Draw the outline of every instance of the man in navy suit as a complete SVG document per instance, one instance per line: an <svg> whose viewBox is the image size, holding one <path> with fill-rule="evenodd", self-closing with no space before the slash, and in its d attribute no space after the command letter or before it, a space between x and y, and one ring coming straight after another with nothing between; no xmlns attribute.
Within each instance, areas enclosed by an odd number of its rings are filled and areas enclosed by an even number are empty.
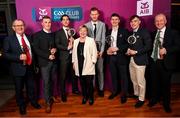
<svg viewBox="0 0 180 118"><path fill-rule="evenodd" d="M180 44L179 39L180 38L178 33L176 32L178 31L173 30L168 27L166 27L167 20L165 15L161 13L162 14L157 14L155 17L155 25L157 29L152 35L154 42L152 46L153 48L151 55L151 60L150 67L151 67L150 71L152 76L151 75L152 87L152 98L149 103L148 106L151 107L155 105L156 103L160 101L160 97L162 97L163 105L165 112L169 113L172 111L170 105L170 97L171 79L173 70L176 68L177 56L177 51L179 51Z"/></svg>
<svg viewBox="0 0 180 118"><path fill-rule="evenodd" d="M130 25L133 31L131 35L132 38L128 38L129 47L127 51L127 55L130 56L130 62L129 67L131 80L133 84L134 91L134 95L139 98L135 105L135 108L139 108L140 107L144 104L145 96L146 85L145 74L145 70L146 66L148 63L148 52L150 51L151 47L151 40L150 33L146 30L140 27L141 21L140 17L136 15L134 15L130 17ZM130 39L134 39L135 40L130 40Z"/></svg>
<svg viewBox="0 0 180 118"><path fill-rule="evenodd" d="M37 100L35 94L35 85L33 75L34 74L33 72L34 66L32 50L31 45L30 37L25 34L25 25L24 21L20 19L17 19L13 21L12 27L15 33L14 35L7 37L4 41L3 49L4 51L4 57L10 61L11 67L10 65L11 73L12 75L15 83L16 99L16 101L19 107L20 114L22 115L26 114L26 102L23 96L23 89L25 84L26 88L27 94L32 106L37 109L40 109L41 107L37 102Z"/></svg>
<svg viewBox="0 0 180 118"><path fill-rule="evenodd" d="M108 33L110 35L114 38L113 39L110 43L109 47L107 51L107 53L109 56L109 63L111 76L113 87L112 93L109 97L109 99L113 99L117 94L118 96L118 88L120 82L121 88L121 102L122 104L126 102L127 101L128 87L128 68L129 60L127 55L125 55L126 51L127 51L128 45L127 40L126 42L128 35L128 30L125 29L120 26L120 17L118 14L114 13L111 16L111 21L112 29L109 30ZM122 81L119 81L120 80Z"/></svg>

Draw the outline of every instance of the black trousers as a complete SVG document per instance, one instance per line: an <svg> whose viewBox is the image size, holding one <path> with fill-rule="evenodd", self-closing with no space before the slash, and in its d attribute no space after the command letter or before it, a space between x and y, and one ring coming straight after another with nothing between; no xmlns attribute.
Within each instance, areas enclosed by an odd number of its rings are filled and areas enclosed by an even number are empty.
<svg viewBox="0 0 180 118"><path fill-rule="evenodd" d="M109 61L110 61L109 63L110 71L112 82L112 86L113 88L112 93L116 94L117 93L121 90L118 89L121 89L122 95L125 95L125 97L128 93L128 66L127 64L121 65L119 61L121 61L115 56L111 56Z"/></svg>
<svg viewBox="0 0 180 118"><path fill-rule="evenodd" d="M71 58L67 59L69 60L60 60L59 64L60 63L59 69L60 73L59 71L60 75L59 77L60 79L60 89L61 95L65 95L66 93L66 88L65 86L67 78L69 78L70 82L72 82L72 91L74 91L78 90L78 79L79 78L75 77L74 70L73 70Z"/></svg>
<svg viewBox="0 0 180 118"><path fill-rule="evenodd" d="M151 75L152 87L152 91L151 96L152 94L152 100L155 101L159 101L161 98L162 96L163 104L165 107L170 105L170 97L171 81L172 71L168 70L165 68L162 60L157 60L156 62L152 62L150 72L152 73Z"/></svg>
<svg viewBox="0 0 180 118"><path fill-rule="evenodd" d="M94 99L94 95L93 80L94 76L92 75L84 75L86 76L81 76L79 77L81 86L82 92L83 97L89 99L87 98L91 99Z"/></svg>
<svg viewBox="0 0 180 118"><path fill-rule="evenodd" d="M18 106L26 106L26 102L24 96L23 89L25 85L26 89L27 95L31 103L36 103L37 101L35 90L35 83L33 73L31 69L29 68L27 68L26 74L23 76L16 76L12 77L14 78L15 87L16 97L16 101Z"/></svg>

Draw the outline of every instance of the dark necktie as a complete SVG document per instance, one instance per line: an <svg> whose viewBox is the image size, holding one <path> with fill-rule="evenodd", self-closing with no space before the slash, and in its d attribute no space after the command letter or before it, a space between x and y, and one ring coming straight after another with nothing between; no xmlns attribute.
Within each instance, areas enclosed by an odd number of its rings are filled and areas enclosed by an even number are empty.
<svg viewBox="0 0 180 118"><path fill-rule="evenodd" d="M94 24L94 40L96 37L96 33L97 27L96 29L96 24Z"/></svg>
<svg viewBox="0 0 180 118"><path fill-rule="evenodd" d="M66 29L67 39L68 41L67 41L69 45L70 40L69 40L70 36L68 34L68 30L70 29Z"/></svg>
<svg viewBox="0 0 180 118"><path fill-rule="evenodd" d="M158 55L158 49L160 45L160 32L162 31L158 31L157 34L156 38L155 39L155 43L154 47L155 45L153 52L154 56L153 54L153 59L155 62L158 58L159 53Z"/></svg>
<svg viewBox="0 0 180 118"><path fill-rule="evenodd" d="M32 61L30 54L29 49L26 43L25 42L24 37L23 39L23 35L21 39L23 50L27 57L26 64L30 65Z"/></svg>

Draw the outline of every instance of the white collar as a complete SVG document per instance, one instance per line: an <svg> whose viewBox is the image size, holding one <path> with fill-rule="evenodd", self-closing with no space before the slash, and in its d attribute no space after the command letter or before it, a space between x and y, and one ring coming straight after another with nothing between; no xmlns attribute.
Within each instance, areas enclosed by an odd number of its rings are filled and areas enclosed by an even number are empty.
<svg viewBox="0 0 180 118"><path fill-rule="evenodd" d="M95 23L97 26L98 22L98 21L95 22L93 21L90 22L94 25Z"/></svg>
<svg viewBox="0 0 180 118"><path fill-rule="evenodd" d="M49 31L43 28L43 31L47 33L51 33L51 31Z"/></svg>
<svg viewBox="0 0 180 118"><path fill-rule="evenodd" d="M166 27L165 25L162 29L158 29L158 31L165 32L166 28Z"/></svg>
<svg viewBox="0 0 180 118"><path fill-rule="evenodd" d="M70 28L68 27L63 26L64 31L65 30Z"/></svg>

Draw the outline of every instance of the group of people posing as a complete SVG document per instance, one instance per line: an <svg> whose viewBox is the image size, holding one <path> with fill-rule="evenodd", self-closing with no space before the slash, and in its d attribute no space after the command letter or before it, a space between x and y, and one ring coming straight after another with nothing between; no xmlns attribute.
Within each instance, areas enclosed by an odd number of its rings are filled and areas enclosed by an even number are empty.
<svg viewBox="0 0 180 118"><path fill-rule="evenodd" d="M70 19L68 15L62 15L61 19L62 28L55 32L51 32L51 18L48 16L44 16L41 22L42 30L32 35L31 37L25 34L25 24L23 20L19 19L13 21L12 28L16 34L7 37L4 41L3 52L3 56L9 60L11 64L10 69L14 79L16 92L16 100L19 107L20 114L26 114L26 102L23 96L23 88L26 84L26 89L29 100L32 106L37 109L41 108L37 101L37 98L35 93L34 70L38 64L43 82L43 86L45 105L45 112L50 114L52 105L54 101L60 101L59 97L53 97L53 83L52 77L56 69L60 72L57 72L60 83L60 93L62 102L67 102L66 83L67 78L72 78L72 92L79 95L78 80L80 81L82 97L82 104L89 102L89 105L93 105L94 101L94 88L96 84L98 87L98 93L99 97L104 97L104 57L108 57L108 62L112 83L112 92L108 99L112 99L120 93L120 101L122 104L126 103L129 96L128 89L128 81L129 75L133 84L134 92L133 97L137 99L135 106L137 108L142 107L145 101L146 85L145 73L147 64L149 68L148 70L150 74L148 75L151 79L150 101L147 106L152 107L162 100L163 102L163 107L166 112L171 112L170 99L171 75L176 66L176 54L180 46L179 36L177 32L166 26L167 20L165 15L161 13L156 15L154 23L157 29L151 34L141 26L141 18L136 15L130 16L130 26L132 30L129 31L122 27L120 17L117 13L113 13L110 18L111 28L110 30L106 30L106 24L99 20L99 10L93 6L90 11L90 16L91 20L87 23L79 27L78 32L79 36L69 35L73 32L69 33L70 29Z"/></svg>

